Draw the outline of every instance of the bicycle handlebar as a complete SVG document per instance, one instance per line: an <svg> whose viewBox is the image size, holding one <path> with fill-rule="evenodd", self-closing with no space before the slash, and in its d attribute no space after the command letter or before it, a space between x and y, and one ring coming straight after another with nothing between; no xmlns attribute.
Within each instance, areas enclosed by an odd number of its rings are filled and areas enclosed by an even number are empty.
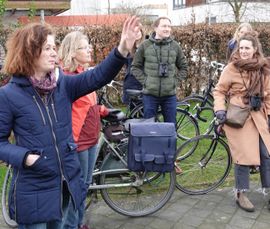
<svg viewBox="0 0 270 229"><path fill-rule="evenodd" d="M114 84L118 86L123 87L122 83L117 82L119 81L112 80L111 82L107 84L108 87L112 87L116 89L114 86Z"/></svg>
<svg viewBox="0 0 270 229"><path fill-rule="evenodd" d="M106 94L107 88L105 87L109 87L112 88L118 93L119 90L114 86L114 84L119 86L122 87L123 87L122 83L120 83L114 80L112 80L112 81L104 86L100 89L103 93L104 94Z"/></svg>
<svg viewBox="0 0 270 229"><path fill-rule="evenodd" d="M221 71L224 69L225 65L225 64L220 63L216 61L211 61L210 63L211 67Z"/></svg>

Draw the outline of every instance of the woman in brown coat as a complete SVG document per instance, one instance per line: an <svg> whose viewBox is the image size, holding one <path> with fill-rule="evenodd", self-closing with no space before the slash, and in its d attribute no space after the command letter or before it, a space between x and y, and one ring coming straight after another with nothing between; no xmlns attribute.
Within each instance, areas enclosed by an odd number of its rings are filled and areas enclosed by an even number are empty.
<svg viewBox="0 0 270 229"><path fill-rule="evenodd" d="M214 91L214 108L216 116L220 124L224 124L223 129L227 137L232 157L235 164L235 178L236 202L240 208L250 212L255 210L254 205L250 202L245 193L249 188L249 167L255 165L259 166L261 178L262 188L270 188L270 155L269 157L270 147L269 119L270 111L270 69L266 58L264 58L258 38L254 35L249 33L242 36L239 40L239 45L231 57L230 63L226 67L222 73L218 83ZM226 100L232 104L244 107L250 106L251 108L248 118L242 128L236 128L226 124ZM259 98L256 104L251 104L250 98ZM268 208L270 207L270 203L268 203Z"/></svg>

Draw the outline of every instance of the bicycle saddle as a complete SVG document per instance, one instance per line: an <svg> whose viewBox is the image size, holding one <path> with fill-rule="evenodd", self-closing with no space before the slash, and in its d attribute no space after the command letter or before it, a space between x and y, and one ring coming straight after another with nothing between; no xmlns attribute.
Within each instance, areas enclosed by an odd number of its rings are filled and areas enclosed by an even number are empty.
<svg viewBox="0 0 270 229"><path fill-rule="evenodd" d="M131 89L127 89L126 91L129 96L138 96L142 95L142 90Z"/></svg>

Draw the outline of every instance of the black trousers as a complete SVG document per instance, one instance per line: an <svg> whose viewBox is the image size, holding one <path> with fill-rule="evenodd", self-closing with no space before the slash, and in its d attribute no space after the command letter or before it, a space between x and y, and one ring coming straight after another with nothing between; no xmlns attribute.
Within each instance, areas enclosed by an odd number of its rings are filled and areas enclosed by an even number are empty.
<svg viewBox="0 0 270 229"><path fill-rule="evenodd" d="M270 188L270 157L267 149L263 141L260 136L259 141L260 157L261 163L259 167L260 171L260 176L261 180L262 188ZM235 176L235 188L238 190L245 190L249 189L250 166L235 164L234 170Z"/></svg>

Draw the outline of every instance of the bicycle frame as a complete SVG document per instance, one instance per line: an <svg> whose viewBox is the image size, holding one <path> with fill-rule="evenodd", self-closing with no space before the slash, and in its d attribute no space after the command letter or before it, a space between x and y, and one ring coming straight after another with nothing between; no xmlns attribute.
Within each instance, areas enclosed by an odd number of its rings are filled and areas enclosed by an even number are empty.
<svg viewBox="0 0 270 229"><path fill-rule="evenodd" d="M106 155L101 164L93 173L93 178L98 178L98 180L101 175L110 174L115 174L119 173L130 172L130 171L127 167L127 163L125 160L116 149L119 148L114 146L114 144L127 144L127 138L125 138L119 143L112 143L102 134L100 138L98 149L100 154L102 147L102 145L107 144L107 145L112 151L108 154ZM91 190L96 190L121 187L138 187L143 184L143 183L146 179L144 178L146 173L145 172L141 173L134 172L134 175L136 178L134 182L127 183L111 184L105 184L105 185L94 183L96 184L91 184L88 189ZM112 169L107 169L108 164L116 162L117 160L117 163L120 168Z"/></svg>
<svg viewBox="0 0 270 229"><path fill-rule="evenodd" d="M106 163L111 163L109 162L111 154L111 153L106 155L102 162L102 163L93 173L93 178L94 178L103 174L111 174L123 172L128 172L127 163L124 159L117 151L110 142L106 139L104 135L102 134L100 138L99 145L98 144L99 153L101 152L102 146L103 145L106 143L112 151L115 157L116 155L119 160L118 163L122 163L122 166L124 166L124 168L116 169L106 169L104 170ZM89 188L91 190L95 190L107 188L116 187L133 186L132 182L128 184L121 184L105 185L95 184L91 184Z"/></svg>

